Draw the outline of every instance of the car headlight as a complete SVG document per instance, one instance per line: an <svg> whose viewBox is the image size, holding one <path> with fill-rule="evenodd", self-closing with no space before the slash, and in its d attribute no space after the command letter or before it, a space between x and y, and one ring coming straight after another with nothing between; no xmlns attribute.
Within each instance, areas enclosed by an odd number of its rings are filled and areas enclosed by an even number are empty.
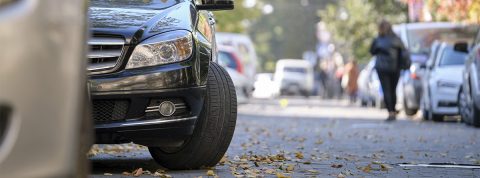
<svg viewBox="0 0 480 178"><path fill-rule="evenodd" d="M455 88L460 85L455 82L449 81L445 81L439 80L441 81L437 81L437 87L440 88Z"/></svg>
<svg viewBox="0 0 480 178"><path fill-rule="evenodd" d="M134 50L126 66L126 69L129 69L142 67L159 65L172 63L182 61L187 59L191 56L193 49L193 44L191 32L180 30L178 31L168 32L151 37L137 45Z"/></svg>

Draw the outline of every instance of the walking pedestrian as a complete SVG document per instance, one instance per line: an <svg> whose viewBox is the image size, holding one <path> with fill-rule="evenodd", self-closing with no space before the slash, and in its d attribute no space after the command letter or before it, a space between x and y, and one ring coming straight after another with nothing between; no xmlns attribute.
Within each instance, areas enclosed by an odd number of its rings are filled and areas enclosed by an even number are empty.
<svg viewBox="0 0 480 178"><path fill-rule="evenodd" d="M357 82L359 74L357 63L355 60L350 60L345 66L345 72L342 82L345 82L345 90L349 97L350 103L355 103L356 101L357 92L358 88Z"/></svg>
<svg viewBox="0 0 480 178"><path fill-rule="evenodd" d="M384 96L384 100L386 107L388 111L388 116L387 121L392 121L396 119L397 111L395 108L397 98L396 97L396 88L400 75L401 70L410 68L410 60L408 52L405 48L400 38L394 34L391 24L387 21L384 20L379 23L378 30L378 36L373 41L370 50L371 54L376 57L375 69L376 69L383 90Z"/></svg>

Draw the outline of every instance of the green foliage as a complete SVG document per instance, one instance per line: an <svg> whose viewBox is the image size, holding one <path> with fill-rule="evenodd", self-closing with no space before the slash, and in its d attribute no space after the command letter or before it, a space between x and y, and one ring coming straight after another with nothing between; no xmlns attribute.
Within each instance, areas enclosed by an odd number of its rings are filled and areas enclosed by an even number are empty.
<svg viewBox="0 0 480 178"><path fill-rule="evenodd" d="M405 21L406 7L396 1L392 0L342 0L335 4L329 4L326 9L318 12L318 14L327 25L327 27L332 34L332 40L336 45L338 50L345 56L353 57L359 61L364 62L370 58L370 55L368 51L372 40L377 35L377 22L382 19L386 19L393 23L397 23ZM340 14L347 14L343 16Z"/></svg>
<svg viewBox="0 0 480 178"><path fill-rule="evenodd" d="M263 0L263 4L271 4L274 8L274 13L260 16L252 25L248 32L252 37L256 45L257 51L261 61L262 68L266 71L273 71L275 62L279 59L286 58L291 58L298 59L302 57L302 53L307 50L314 50L316 43L315 30L316 23L320 20L316 13L318 9L324 8L324 4L330 0L303 0L304 3L308 1L308 5L302 4L302 0Z"/></svg>
<svg viewBox="0 0 480 178"><path fill-rule="evenodd" d="M217 31L228 32L241 33L245 33L248 26L254 20L261 15L260 9L256 7L250 8L246 8L242 5L245 0L235 0L235 9L230 11L218 11L214 12L217 24Z"/></svg>

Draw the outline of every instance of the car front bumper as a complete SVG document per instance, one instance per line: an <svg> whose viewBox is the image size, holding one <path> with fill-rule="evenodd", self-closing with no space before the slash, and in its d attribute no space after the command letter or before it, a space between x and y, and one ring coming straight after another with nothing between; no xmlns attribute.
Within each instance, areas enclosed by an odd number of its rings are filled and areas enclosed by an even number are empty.
<svg viewBox="0 0 480 178"><path fill-rule="evenodd" d="M168 65L131 70L125 70L121 72L112 74L96 76L92 76L89 81L91 92L93 107L92 112L95 120L96 140L97 143L120 143L133 142L148 146L166 146L178 144L193 133L196 120L199 116L202 109L206 88L196 77L196 70L193 66L177 64ZM158 112L147 111L164 101L173 101L176 106L178 102L183 109L181 113L170 116L163 116Z"/></svg>
<svg viewBox="0 0 480 178"><path fill-rule="evenodd" d="M435 91L432 92L431 96L432 108L432 112L435 114L450 115L454 115L458 114L459 110L458 109L458 95L459 87L454 87L456 88L440 88Z"/></svg>

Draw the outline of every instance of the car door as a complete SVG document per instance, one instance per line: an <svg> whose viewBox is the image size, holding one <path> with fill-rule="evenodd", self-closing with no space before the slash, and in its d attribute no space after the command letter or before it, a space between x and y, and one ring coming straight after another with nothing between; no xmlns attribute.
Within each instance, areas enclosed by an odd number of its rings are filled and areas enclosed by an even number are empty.
<svg viewBox="0 0 480 178"><path fill-rule="evenodd" d="M436 63L441 55L442 44L436 44L433 49L429 59L427 62L427 67L425 71L425 76L422 80L423 84L423 89L424 95L422 96L424 100L423 101L424 107L426 106L430 106L431 98L430 99L431 93L431 88L432 84L431 83L431 78L435 76L434 72L435 66L436 68Z"/></svg>
<svg viewBox="0 0 480 178"><path fill-rule="evenodd" d="M479 32L470 51L468 58L465 65L466 66L463 77L464 85L465 94L467 95L467 99L468 98L474 99L479 96L476 96L474 94L478 95L478 90L480 81L480 77L478 76L480 72L480 40L480 32Z"/></svg>

